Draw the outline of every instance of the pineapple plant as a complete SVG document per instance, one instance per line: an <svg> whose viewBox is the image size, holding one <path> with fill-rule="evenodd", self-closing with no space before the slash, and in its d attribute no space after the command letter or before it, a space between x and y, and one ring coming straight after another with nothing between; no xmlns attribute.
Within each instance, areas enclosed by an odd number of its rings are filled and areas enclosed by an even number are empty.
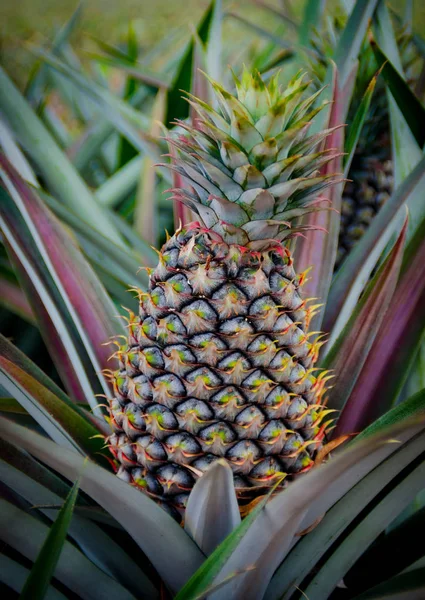
<svg viewBox="0 0 425 600"><path fill-rule="evenodd" d="M187 205L200 220L180 227L161 249L158 267L149 270L149 291L140 291L140 313L129 315L127 344L119 349L120 370L113 375L115 395L109 406L114 433L107 442L119 465L118 476L182 512L194 483L214 461L222 458L232 467L237 495L244 502L309 470L321 445L329 422L323 402L325 376L314 371L320 343L308 329L313 307L302 295L303 273L296 273L286 240L304 229L290 226L293 219L320 208L320 191L338 181L337 175L321 175L320 168L335 157L335 151L319 149L330 130L308 135L313 116L321 109L313 106L317 93L305 96L309 85L302 73L295 76L283 91L275 75L267 85L258 73L245 71L240 79L235 78L237 96L211 80L220 112L193 96L189 100L197 112L196 127L181 123L186 133L169 139L179 155L171 167L187 180L188 187L173 190L174 199Z"/></svg>
<svg viewBox="0 0 425 600"><path fill-rule="evenodd" d="M64 56L44 55L51 68L66 75L76 102L91 98L95 123L83 119L84 138L66 152L45 124L58 134L57 122L41 109L37 113L0 68L0 145L0 219L4 249L0 273L8 306L41 331L56 369L58 385L9 340L0 335L0 585L9 597L35 598L223 600L300 599L306 597L322 600L424 596L422 547L408 543L423 517L425 398L420 346L425 326L425 219L421 191L425 170L425 158L420 158L343 266L329 291L319 282L331 278L339 228L308 232L313 225L338 224L339 215L322 198L340 200L341 189L330 157L342 151L341 129L331 134L325 129L346 119L334 117L341 91L333 85L331 111L320 113L300 76L279 92L276 79L266 86L258 75L246 73L236 83L237 98L213 82L219 110L210 109L202 78L192 81L192 127L186 117L170 133L176 180L186 179L187 188L173 182L179 217L183 200L195 215L193 224L186 220L155 254L119 204L140 178L134 166L156 161L165 148L144 102L142 114L132 96L127 104L68 63ZM119 131L140 153L122 169L105 137ZM147 176L140 198L145 231L150 228L157 181ZM173 112L175 95L203 54L183 54L183 68L167 100L167 115ZM401 80L403 118L424 113ZM161 102L169 84L158 76L139 86L151 98L157 82ZM200 28L200 38L209 45L208 19L221 5L213 2ZM347 29L363 38L367 21L356 14ZM409 227L393 218L407 202L411 211ZM127 340L112 358L109 341L114 334ZM407 118L421 154L424 134ZM131 308L127 329L117 315L124 303ZM321 328L331 335L316 359L322 339L312 330ZM335 377L325 393L325 369L333 369ZM300 248L314 266L313 274L301 272L307 267ZM42 95L41 78L28 96ZM397 559L394 547L410 549ZM359 48L354 44L347 49L355 58ZM326 421L337 414L335 430ZM338 66L343 79L349 64ZM402 151L415 158L411 145Z"/></svg>
<svg viewBox="0 0 425 600"><path fill-rule="evenodd" d="M391 195L394 189L391 139L386 88L379 77L348 174L342 197L340 228L338 247L335 269L338 270L346 256L364 234L375 216ZM334 54L339 39L344 29L346 17L336 16L327 20L322 30L312 28L309 50L305 53L317 86L323 85L329 60ZM362 45L359 56L359 67L356 78L352 101L347 116L348 127L353 121L357 110L369 83L377 70L377 67L369 41L365 40ZM407 29L398 23L397 34L397 45L404 71L409 85L413 85L418 76L418 51Z"/></svg>
<svg viewBox="0 0 425 600"><path fill-rule="evenodd" d="M338 269L345 257L364 234L372 220L391 195L393 191L393 169L389 117L385 87L379 78L374 94L348 174L348 181L345 185L342 198L341 217L337 259L334 267ZM354 98L348 118L349 123L353 120L355 112L368 84L376 70L376 66L370 46L365 43L362 48L359 71L357 77L354 93Z"/></svg>

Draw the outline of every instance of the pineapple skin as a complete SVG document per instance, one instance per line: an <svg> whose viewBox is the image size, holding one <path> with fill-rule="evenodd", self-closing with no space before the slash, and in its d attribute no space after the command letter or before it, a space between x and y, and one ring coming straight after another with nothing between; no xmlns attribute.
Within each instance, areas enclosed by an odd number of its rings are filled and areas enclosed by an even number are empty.
<svg viewBox="0 0 425 600"><path fill-rule="evenodd" d="M362 156L361 161L361 167L355 166L348 176L350 181L345 186L342 198L341 223L338 244L338 252L334 269L338 269L351 250L362 237L381 208L391 196L393 189L393 169L391 160L381 161L373 156Z"/></svg>
<svg viewBox="0 0 425 600"><path fill-rule="evenodd" d="M225 459L234 472L234 485L240 504L247 504L273 487L283 488L288 480L311 468L330 423L323 400L326 373L315 374L314 366L321 342L307 330L314 308L300 293L305 274L297 275L285 240L308 228L301 224L291 228L290 221L320 209L320 191L338 182L336 174L322 176L321 167L335 157L335 150L322 150L322 142L334 129L308 134L313 119L320 109L312 107L319 92L305 98L304 93L309 86L298 73L282 92L275 76L267 86L257 73L244 72L241 80L235 80L237 96L231 95L216 82L211 82L218 101L219 111L191 96L189 101L198 113L196 127L181 123L184 134L169 140L177 154L171 167L187 180L188 188L172 190L174 198L186 204L201 219L182 228L163 246L156 269L150 272L149 292L140 292L140 315L130 315L128 343L119 350L120 370L113 375L114 398L110 402L110 419L114 432L107 441L116 462L118 476L153 497L177 517L183 514L190 491L212 462Z"/></svg>
<svg viewBox="0 0 425 600"><path fill-rule="evenodd" d="M117 475L182 512L195 482L215 459L224 458L233 469L236 492L241 501L251 499L276 484L287 475L293 476L310 468L324 437L323 378L316 378L312 372L318 346L309 342L307 331L311 311L300 296L301 281L295 273L289 251L281 243L263 252L253 252L246 248L224 242L221 237L197 224L192 224L174 235L163 247L159 264L150 277L150 294L141 294L140 315L131 319L128 347L120 353L121 369L114 377L115 399L111 404L111 422L115 432L109 439L110 449L120 465Z"/></svg>

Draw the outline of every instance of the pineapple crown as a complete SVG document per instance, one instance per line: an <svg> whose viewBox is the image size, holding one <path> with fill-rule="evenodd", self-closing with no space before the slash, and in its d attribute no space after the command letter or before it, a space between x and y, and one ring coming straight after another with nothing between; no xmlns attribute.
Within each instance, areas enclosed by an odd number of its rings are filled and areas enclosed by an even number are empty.
<svg viewBox="0 0 425 600"><path fill-rule="evenodd" d="M183 189L173 189L173 198L182 202L198 215L203 224L223 237L225 241L257 249L298 234L303 227L291 228L290 221L312 211L322 210L324 199L318 195L323 189L337 183L337 175L322 175L319 170L336 156L335 149L320 150L323 141L335 128L308 135L313 118L325 105L313 106L322 89L305 98L305 93L311 82L304 82L305 75L299 72L282 91L278 83L278 73L266 84L258 72L244 71L241 78L234 77L237 95L232 95L217 82L209 79L217 99L218 111L190 93L188 100L198 115L194 124L179 123L186 133L168 140L176 149L176 156L171 168L183 176L190 187Z"/></svg>

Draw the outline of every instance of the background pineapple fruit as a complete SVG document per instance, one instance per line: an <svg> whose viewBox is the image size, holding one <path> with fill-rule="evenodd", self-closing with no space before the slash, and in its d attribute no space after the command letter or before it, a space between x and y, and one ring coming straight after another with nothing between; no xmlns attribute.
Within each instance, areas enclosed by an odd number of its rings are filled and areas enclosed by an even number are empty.
<svg viewBox="0 0 425 600"><path fill-rule="evenodd" d="M371 222L393 191L393 168L389 117L386 90L382 76L377 81L369 110L348 175L348 179L343 192L338 249L335 267L336 271L346 256L366 231ZM315 85L320 88L326 77L329 58L333 56L339 38L345 26L346 20L340 15L326 21L322 30L312 29L309 51L305 53L305 58L314 74ZM359 56L359 69L357 74L353 96L348 115L348 126L352 122L366 89L378 69L369 41L365 38ZM405 28L398 24L397 43L407 81L414 84L423 63L411 35Z"/></svg>
<svg viewBox="0 0 425 600"><path fill-rule="evenodd" d="M364 234L376 214L390 196L393 190L393 167L391 157L391 142L387 98L383 80L379 77L367 116L361 135L348 175L348 180L343 191L338 249L335 269L339 267L345 257ZM365 42L360 57L360 67L357 77L353 100L348 117L348 124L352 121L359 104L368 85L376 71L376 65L370 45Z"/></svg>
<svg viewBox="0 0 425 600"><path fill-rule="evenodd" d="M309 85L299 74L281 91L275 76L266 87L259 74L245 72L236 82L237 96L231 95L216 82L211 82L217 98L219 113L197 98L189 98L198 114L196 129L181 123L187 134L169 141L175 146L178 156L172 168L185 177L191 188L174 190L174 197L187 205L201 220L183 227L162 247L157 268L150 273L150 293L140 293L140 313L130 317L128 344L118 352L122 368L113 376L115 397L110 403L110 416L115 432L107 441L118 463L118 475L170 507L182 512L192 486L213 461L223 457L232 467L237 495L245 503L274 485L283 486L286 475L293 476L310 468L328 425L322 401L325 376L312 373L319 344L307 333L312 311L300 294L303 276L295 273L291 256L283 241L297 233L288 222L309 211L319 210L316 198L322 189L337 182L336 175L320 176L319 168L334 157L333 151L320 151L320 144L330 131L308 136L311 120L320 109L312 107L318 94L303 97Z"/></svg>

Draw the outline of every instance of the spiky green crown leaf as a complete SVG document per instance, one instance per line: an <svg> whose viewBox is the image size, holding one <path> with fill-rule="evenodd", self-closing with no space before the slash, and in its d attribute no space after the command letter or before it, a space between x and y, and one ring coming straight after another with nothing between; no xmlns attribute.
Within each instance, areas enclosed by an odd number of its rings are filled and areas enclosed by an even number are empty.
<svg viewBox="0 0 425 600"><path fill-rule="evenodd" d="M322 190L338 181L336 174L323 176L319 170L336 155L334 149L320 150L322 142L333 130L327 129L313 135L308 134L313 118L325 106L313 107L321 89L310 96L305 94L310 82L304 82L304 74L297 74L283 91L278 83L276 74L267 85L258 72L250 73L245 70L240 80L235 77L236 95L232 95L217 82L210 80L216 96L219 109L215 110L198 98L189 95L189 101L197 113L196 124L179 123L187 134L168 140L177 150L177 157L171 167L187 180L192 189L173 189L175 199L180 200L199 216L204 225L218 233L227 241L259 248L272 241L281 241L300 230L291 228L290 221L308 212L322 209L323 199L318 195Z"/></svg>

